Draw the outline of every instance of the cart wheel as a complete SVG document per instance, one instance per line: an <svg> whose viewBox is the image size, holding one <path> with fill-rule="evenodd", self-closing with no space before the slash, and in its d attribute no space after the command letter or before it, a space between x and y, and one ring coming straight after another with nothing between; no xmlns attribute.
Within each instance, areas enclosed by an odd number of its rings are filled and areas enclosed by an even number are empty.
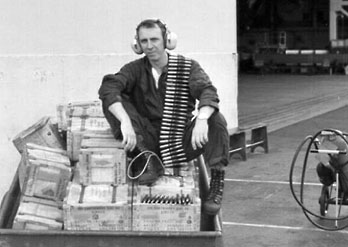
<svg viewBox="0 0 348 247"><path fill-rule="evenodd" d="M319 199L320 209L320 214L323 216L325 216L327 212L329 205L329 187L327 186L323 186L322 188L321 195Z"/></svg>

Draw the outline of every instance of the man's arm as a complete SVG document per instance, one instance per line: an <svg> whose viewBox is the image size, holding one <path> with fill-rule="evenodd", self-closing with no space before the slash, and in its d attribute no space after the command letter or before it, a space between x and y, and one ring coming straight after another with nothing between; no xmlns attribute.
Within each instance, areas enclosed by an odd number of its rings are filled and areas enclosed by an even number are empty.
<svg viewBox="0 0 348 247"><path fill-rule="evenodd" d="M125 65L122 67L120 71L115 74L109 74L104 77L101 85L98 92L99 96L103 103L103 107L104 111L107 110L115 116L120 122L120 129L123 137L123 141L124 147L126 151L133 150L136 144L136 137L130 118L124 108L122 104L122 93L127 93L131 92L133 87L136 80L136 75L138 74L139 60Z"/></svg>
<svg viewBox="0 0 348 247"><path fill-rule="evenodd" d="M190 77L190 81L189 85L190 87L190 91L193 97L199 100L198 109L198 114L196 119L194 128L192 134L191 142L193 149L201 148L205 144L208 142L208 120L214 112L219 110L219 100L215 86L213 86L211 81L209 77L201 67L198 62L193 60L191 72Z"/></svg>
<svg viewBox="0 0 348 247"><path fill-rule="evenodd" d="M120 121L121 125L121 132L123 137L123 141L122 142L124 146L125 151L131 151L135 148L136 144L136 135L130 119L121 102L115 102L109 106L108 110Z"/></svg>

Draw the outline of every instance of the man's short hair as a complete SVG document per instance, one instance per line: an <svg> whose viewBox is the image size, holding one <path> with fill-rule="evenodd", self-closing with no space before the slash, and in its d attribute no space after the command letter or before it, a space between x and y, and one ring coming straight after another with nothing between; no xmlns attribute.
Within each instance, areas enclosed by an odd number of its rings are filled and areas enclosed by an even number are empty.
<svg viewBox="0 0 348 247"><path fill-rule="evenodd" d="M139 29L143 27L144 28L153 28L157 26L158 27L161 29L163 39L165 40L166 38L167 29L165 24L161 21L158 19L147 19L138 24L138 25L136 29L136 36L139 37Z"/></svg>

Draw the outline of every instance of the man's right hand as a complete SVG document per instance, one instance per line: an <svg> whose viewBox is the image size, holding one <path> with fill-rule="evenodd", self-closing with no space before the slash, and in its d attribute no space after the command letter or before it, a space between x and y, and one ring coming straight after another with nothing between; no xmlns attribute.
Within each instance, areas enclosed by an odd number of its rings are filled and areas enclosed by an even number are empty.
<svg viewBox="0 0 348 247"><path fill-rule="evenodd" d="M124 150L127 151L133 151L137 143L136 142L136 135L130 119L121 102L116 102L111 105L108 108L111 113L120 121L121 125L121 132L123 137L123 141L122 142L124 146Z"/></svg>
<svg viewBox="0 0 348 247"><path fill-rule="evenodd" d="M136 145L136 136L135 132L131 123L131 121L122 121L121 124L121 130L123 138L122 142L125 151L133 151Z"/></svg>

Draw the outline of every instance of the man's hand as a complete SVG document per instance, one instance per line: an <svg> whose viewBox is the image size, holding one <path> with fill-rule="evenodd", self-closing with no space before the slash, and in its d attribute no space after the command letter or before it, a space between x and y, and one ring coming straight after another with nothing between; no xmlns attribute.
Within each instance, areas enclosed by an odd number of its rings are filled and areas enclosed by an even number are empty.
<svg viewBox="0 0 348 247"><path fill-rule="evenodd" d="M131 123L131 121L123 121L121 124L121 131L123 138L122 142L125 151L133 151L136 145L136 136L135 132Z"/></svg>
<svg viewBox="0 0 348 247"><path fill-rule="evenodd" d="M136 135L130 119L127 113L123 107L121 102L117 102L109 106L109 111L120 121L121 125L120 127L123 138L122 144L124 145L125 152L126 151L133 151L137 143L136 142Z"/></svg>
<svg viewBox="0 0 348 247"><path fill-rule="evenodd" d="M198 148L202 148L208 141L208 120L206 119L196 119L195 125L193 129L192 134L191 143L194 150L195 150Z"/></svg>
<svg viewBox="0 0 348 247"><path fill-rule="evenodd" d="M202 148L208 141L208 120L215 110L216 109L210 106L204 106L199 109L199 110L192 133L191 143L194 150L198 148Z"/></svg>

